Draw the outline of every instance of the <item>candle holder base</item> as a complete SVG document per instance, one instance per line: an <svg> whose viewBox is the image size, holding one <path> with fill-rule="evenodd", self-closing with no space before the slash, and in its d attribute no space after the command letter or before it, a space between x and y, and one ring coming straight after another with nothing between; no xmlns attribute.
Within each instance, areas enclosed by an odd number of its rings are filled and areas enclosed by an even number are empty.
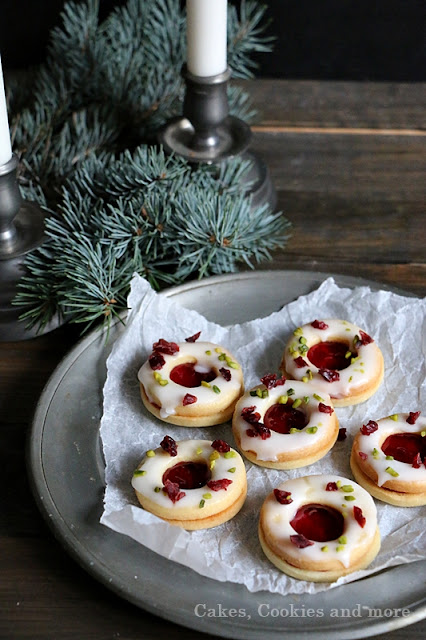
<svg viewBox="0 0 426 640"><path fill-rule="evenodd" d="M179 117L170 121L160 134L160 140L166 151L176 153L190 162L197 163L217 163L240 154L248 148L251 137L251 131L246 123L232 116L227 116L215 129L216 138L214 145L207 145L203 148L196 148L194 142L196 131L189 119L184 117Z"/></svg>
<svg viewBox="0 0 426 640"><path fill-rule="evenodd" d="M12 304L17 292L17 284L25 273L24 261L27 254L42 244L44 239L44 228L45 212L35 203L22 200L16 177L16 172L18 163L16 156L12 156L11 160L0 167L0 342L29 339L47 332L60 325L57 317L40 330L36 328L28 330L19 319L25 308Z"/></svg>

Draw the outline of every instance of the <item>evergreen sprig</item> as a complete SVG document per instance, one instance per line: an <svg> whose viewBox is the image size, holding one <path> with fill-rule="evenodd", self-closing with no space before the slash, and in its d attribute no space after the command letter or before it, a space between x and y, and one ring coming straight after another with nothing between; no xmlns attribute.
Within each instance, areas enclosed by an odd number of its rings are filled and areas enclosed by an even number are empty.
<svg viewBox="0 0 426 640"><path fill-rule="evenodd" d="M14 149L20 158L19 179L24 197L35 201L47 211L45 243L29 254L15 303L24 308L23 319L29 326L43 327L56 314L87 327L100 320L107 323L125 309L130 280L135 271L148 279L155 288L217 273L236 271L239 263L252 264L270 258L270 251L286 242L289 222L279 213L274 213L266 206L253 208L248 192L250 162L237 158L217 166L201 165L194 167L180 157L167 155L155 142L157 130L171 117L182 113L183 86L180 71L185 59L185 15L178 0L129 0L101 21L99 16L100 0L66 3L62 16L62 26L52 31L47 60L26 87L21 84L9 95ZM239 12L231 7L228 22L228 61L234 76L250 77L254 68L251 52L268 49L271 43L262 36L265 7L254 0L242 0ZM229 86L230 112L248 121L253 115L249 97L240 87Z"/></svg>

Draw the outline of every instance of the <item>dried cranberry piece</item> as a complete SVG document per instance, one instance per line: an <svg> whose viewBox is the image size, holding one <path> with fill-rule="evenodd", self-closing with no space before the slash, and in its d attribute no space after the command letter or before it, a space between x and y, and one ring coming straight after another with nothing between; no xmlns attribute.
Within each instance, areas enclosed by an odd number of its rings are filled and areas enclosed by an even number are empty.
<svg viewBox="0 0 426 640"><path fill-rule="evenodd" d="M321 412L327 414L332 414L334 411L333 407L323 404L325 403L319 402L318 408L319 412Z"/></svg>
<svg viewBox="0 0 426 640"><path fill-rule="evenodd" d="M280 490L276 488L275 490L274 488L274 495L277 501L281 504L289 504L294 501L291 497L291 492Z"/></svg>
<svg viewBox="0 0 426 640"><path fill-rule="evenodd" d="M290 536L290 541L298 548L304 548L313 545L314 543L306 538L303 534L296 534Z"/></svg>
<svg viewBox="0 0 426 640"><path fill-rule="evenodd" d="M230 445L223 440L219 439L217 439L213 441L211 445L213 449L214 449L220 453L225 453L229 451L230 451Z"/></svg>
<svg viewBox="0 0 426 640"><path fill-rule="evenodd" d="M169 342L161 338L157 342L153 344L153 351L163 353L167 355L173 355L179 351L179 346L174 342Z"/></svg>
<svg viewBox="0 0 426 640"><path fill-rule="evenodd" d="M160 444L164 451L168 453L173 457L177 455L177 444L175 440L171 437L168 435L166 435Z"/></svg>
<svg viewBox="0 0 426 640"><path fill-rule="evenodd" d="M265 440L271 437L271 432L269 428L264 425L265 424L258 422L256 422L252 424L252 429L248 429L246 432L250 437L254 437L259 436L263 440Z"/></svg>
<svg viewBox="0 0 426 640"><path fill-rule="evenodd" d="M346 428L342 427L343 428L339 428L338 437L337 436L337 441L344 441L346 438L347 437Z"/></svg>
<svg viewBox="0 0 426 640"><path fill-rule="evenodd" d="M420 415L421 412L419 411L415 412L410 412L408 418L407 416L406 422L411 425L415 424L415 423Z"/></svg>
<svg viewBox="0 0 426 640"><path fill-rule="evenodd" d="M186 393L183 399L182 404L184 406L186 406L194 403L197 402L197 397L194 395L187 393Z"/></svg>
<svg viewBox="0 0 426 640"><path fill-rule="evenodd" d="M149 357L149 363L152 370L159 370L164 366L165 362L163 355L159 353L153 352Z"/></svg>
<svg viewBox="0 0 426 640"><path fill-rule="evenodd" d="M414 468L420 468L420 467L422 463L422 459L420 453L418 452L413 461L412 466Z"/></svg>
<svg viewBox="0 0 426 640"><path fill-rule="evenodd" d="M250 424L255 424L259 422L261 417L259 413L255 411L256 407L253 405L254 406L245 407L242 409L241 416L244 420Z"/></svg>
<svg viewBox="0 0 426 640"><path fill-rule="evenodd" d="M178 483L173 482L167 479L164 484L163 490L173 503L175 503L181 499L186 495L185 492L181 491Z"/></svg>
<svg viewBox="0 0 426 640"><path fill-rule="evenodd" d="M319 369L320 376L321 375L326 381L331 382L332 382L340 380L340 376L339 372L334 370L328 369Z"/></svg>
<svg viewBox="0 0 426 640"><path fill-rule="evenodd" d="M193 343L197 341L201 334L201 331L200 331L195 334L194 335L187 338L185 338L185 341L189 343Z"/></svg>
<svg viewBox="0 0 426 640"><path fill-rule="evenodd" d="M353 506L353 512L354 518L358 523L362 529L365 526L366 520L365 516L364 516L361 508L357 506Z"/></svg>
<svg viewBox="0 0 426 640"><path fill-rule="evenodd" d="M361 330L359 331L360 337L360 344L362 345L366 345L373 342L374 341L372 337L370 336L365 332Z"/></svg>
<svg viewBox="0 0 426 640"><path fill-rule="evenodd" d="M337 483L335 482L328 482L326 486L326 491L337 491L338 489Z"/></svg>
<svg viewBox="0 0 426 640"><path fill-rule="evenodd" d="M232 377L230 370L223 367L219 369L219 372L226 381L230 381Z"/></svg>
<svg viewBox="0 0 426 640"><path fill-rule="evenodd" d="M358 454L361 459L365 461L366 459L367 461L368 456L365 452L359 451Z"/></svg>
<svg viewBox="0 0 426 640"><path fill-rule="evenodd" d="M274 387L281 386L285 384L286 380L286 379L283 375L282 377L276 380L274 384Z"/></svg>
<svg viewBox="0 0 426 640"><path fill-rule="evenodd" d="M265 385L267 389L271 389L275 386L276 378L276 374L267 374L259 379Z"/></svg>
<svg viewBox="0 0 426 640"><path fill-rule="evenodd" d="M294 364L297 366L295 367L302 368L308 366L306 362L303 358L302 356L298 356L298 357L294 359Z"/></svg>
<svg viewBox="0 0 426 640"><path fill-rule="evenodd" d="M376 421L370 420L367 424L362 426L360 430L363 435L367 435L367 436L374 432L378 429L378 425Z"/></svg>
<svg viewBox="0 0 426 640"><path fill-rule="evenodd" d="M218 491L223 489L226 491L228 486L233 482L232 480L224 478L224 479L215 480L211 480L207 483L207 487L214 491Z"/></svg>
<svg viewBox="0 0 426 640"><path fill-rule="evenodd" d="M317 320L314 320L311 324L312 327L317 329L324 330L328 328L328 326L325 322Z"/></svg>

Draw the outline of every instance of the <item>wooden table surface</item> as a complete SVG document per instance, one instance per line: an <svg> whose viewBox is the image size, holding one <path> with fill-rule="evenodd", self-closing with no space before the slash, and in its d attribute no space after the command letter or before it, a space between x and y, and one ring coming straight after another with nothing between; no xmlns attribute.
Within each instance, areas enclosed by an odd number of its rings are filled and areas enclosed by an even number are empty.
<svg viewBox="0 0 426 640"><path fill-rule="evenodd" d="M278 195L278 206L293 223L292 237L287 247L275 253L272 263L264 263L260 268L312 270L360 276L398 287L423 297L426 293L426 231L425 200L426 84L405 84L256 80L247 84L260 113L259 124L254 127L254 149L260 153L270 169ZM30 492L25 466L24 447L35 404L46 382L60 360L79 338L76 327L66 326L38 338L16 343L0 343L0 430L3 486L0 519L0 639L57 640L192 638L201 637L198 632L183 628L140 610L101 586L67 555L38 512ZM426 637L426 620L385 635L390 640Z"/></svg>

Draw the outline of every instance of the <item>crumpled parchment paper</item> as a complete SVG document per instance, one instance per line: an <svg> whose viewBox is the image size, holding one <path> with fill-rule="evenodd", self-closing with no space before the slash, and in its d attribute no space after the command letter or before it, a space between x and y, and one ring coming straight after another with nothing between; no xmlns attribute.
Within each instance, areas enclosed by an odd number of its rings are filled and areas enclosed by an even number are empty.
<svg viewBox="0 0 426 640"><path fill-rule="evenodd" d="M399 412L426 410L426 331L426 299L411 298L384 291L371 291L369 287L339 288L331 277L317 289L264 318L225 328L209 321L197 312L183 308L174 300L153 291L147 282L138 276L133 277L128 303L130 310L125 329L116 341L107 362L108 373L104 389L104 409L101 425L101 436L106 464L106 488L101 522L112 529L127 535L156 552L216 580L243 583L251 591L265 590L282 594L295 593L316 593L394 565L426 558L426 507L399 508L376 501L382 546L377 558L367 570L357 572L330 585L295 580L278 571L264 556L257 538L258 513L266 495L283 480L308 474L333 473L352 478L349 459L353 436L364 422ZM222 438L235 447L230 424L205 428L176 427L157 420L146 411L140 398L137 372L152 350L152 343L161 338L179 342L201 330L201 339L227 346L242 365L246 389L258 383L261 375L277 372L284 346L294 328L313 320L333 317L345 319L361 327L375 339L382 350L385 362L385 380L374 396L359 406L335 409L341 425L347 429L347 439L337 443L323 459L310 466L290 471L279 471L258 467L247 461L248 498L240 513L230 521L212 529L188 532L168 524L142 509L136 499L131 484L132 473L148 449L157 448L166 433L176 440L195 438L211 439Z"/></svg>

